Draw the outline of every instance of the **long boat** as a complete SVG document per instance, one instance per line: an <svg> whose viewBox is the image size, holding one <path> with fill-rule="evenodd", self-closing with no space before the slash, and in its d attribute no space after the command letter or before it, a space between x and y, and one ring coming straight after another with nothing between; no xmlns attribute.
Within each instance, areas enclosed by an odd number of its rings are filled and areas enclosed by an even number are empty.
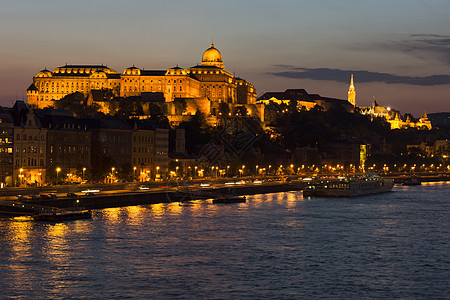
<svg viewBox="0 0 450 300"><path fill-rule="evenodd" d="M394 184L392 179L388 179L382 178L372 172L368 172L367 174L361 176L345 177L340 177L337 179L323 180L309 183L303 190L303 197L351 197L390 192Z"/></svg>
<svg viewBox="0 0 450 300"><path fill-rule="evenodd" d="M92 218L92 214L91 210L70 210L68 211L56 211L47 213L43 213L37 214L33 216L34 220L38 221L57 222L72 220L84 219L88 219Z"/></svg>
<svg viewBox="0 0 450 300"><path fill-rule="evenodd" d="M212 200L213 203L217 204L221 204L238 203L245 203L246 201L246 197L244 196L230 196L226 197L226 196L224 197L220 197Z"/></svg>

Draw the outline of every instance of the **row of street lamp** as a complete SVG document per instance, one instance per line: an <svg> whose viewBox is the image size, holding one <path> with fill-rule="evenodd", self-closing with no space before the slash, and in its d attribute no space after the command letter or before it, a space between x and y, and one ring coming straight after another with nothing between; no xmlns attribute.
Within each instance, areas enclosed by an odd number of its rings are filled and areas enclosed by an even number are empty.
<svg viewBox="0 0 450 300"><path fill-rule="evenodd" d="M359 167L360 170L371 169L377 171L382 171L385 173L399 171L409 172L430 171L450 172L450 165L441 164L437 165L432 164L428 166L425 164L420 165L414 164L409 165L407 164L384 164L380 165L374 164L371 166L365 166L363 165ZM322 171L333 172L343 172L346 168L350 171L356 171L357 166L352 164L347 168L340 164L334 165L302 165L294 169L294 163L284 167L281 163L276 169L275 173L284 174L285 170L289 169L291 173L312 172ZM230 166L229 165L224 168L219 168L219 166L211 166L211 174L216 177L223 176L229 177ZM255 175L270 175L272 170L272 165L268 165L268 167L261 167L258 165L255 166ZM194 166L194 172L195 176L203 177L205 170ZM25 175L23 173L24 169L20 167L18 176L20 185L23 183ZM238 173L241 177L245 175L246 165L242 165L238 170ZM176 177L179 175L179 166L176 166L174 171L170 171L169 174ZM59 183L59 174L62 169L58 166L56 169L56 182ZM111 167L111 182L114 178L115 167ZM84 181L85 177L86 167L82 167L82 180ZM136 174L137 166L133 167L134 178L136 178ZM160 173L160 167L156 165L156 174ZM191 166L188 167L189 176L192 170ZM41 177L42 173L36 174ZM69 178L72 174L68 174Z"/></svg>

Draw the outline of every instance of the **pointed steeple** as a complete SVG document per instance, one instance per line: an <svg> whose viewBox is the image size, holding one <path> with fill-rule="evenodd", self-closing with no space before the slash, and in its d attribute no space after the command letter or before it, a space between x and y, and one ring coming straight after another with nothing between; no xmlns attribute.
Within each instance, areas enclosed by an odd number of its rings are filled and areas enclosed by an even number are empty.
<svg viewBox="0 0 450 300"><path fill-rule="evenodd" d="M356 107L356 93L354 85L353 76L353 74L351 74L351 80L349 89L348 94L348 102L349 102L354 106Z"/></svg>

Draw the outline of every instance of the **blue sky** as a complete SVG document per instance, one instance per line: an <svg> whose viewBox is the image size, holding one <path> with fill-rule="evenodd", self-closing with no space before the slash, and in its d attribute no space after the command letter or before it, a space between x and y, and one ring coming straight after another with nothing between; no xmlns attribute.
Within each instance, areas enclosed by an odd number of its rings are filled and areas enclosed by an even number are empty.
<svg viewBox="0 0 450 300"><path fill-rule="evenodd" d="M105 64L120 72L126 67L133 65L148 69L165 69L177 65L187 68L201 62L201 54L208 48L213 35L216 47L222 52L225 68L255 84L259 95L267 91L281 91L288 88L300 88L329 97L346 98L350 74L354 72L358 105L370 105L374 96L379 104L398 108L402 113L410 112L417 116L424 112L450 111L450 0L361 0L269 1L263 0L195 1L145 1L141 0L121 1L112 0L38 1L3 0L0 7L0 104L8 106L17 98L22 99L34 75L45 67L52 69L63 64Z"/></svg>

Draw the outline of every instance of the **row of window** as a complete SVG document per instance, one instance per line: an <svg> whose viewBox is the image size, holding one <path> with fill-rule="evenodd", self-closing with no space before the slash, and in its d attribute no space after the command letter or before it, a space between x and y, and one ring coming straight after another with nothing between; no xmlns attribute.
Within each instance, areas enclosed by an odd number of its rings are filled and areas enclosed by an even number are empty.
<svg viewBox="0 0 450 300"><path fill-rule="evenodd" d="M142 158L137 158L139 159L133 158L133 164L148 164L146 163L152 164L154 163L154 159L153 158L149 158L146 157Z"/></svg>
<svg viewBox="0 0 450 300"><path fill-rule="evenodd" d="M90 151L88 151L89 147L85 146L78 147L76 146L55 146L51 145L50 148L50 153L54 153L54 152L59 154L72 153L78 153L82 155L86 154Z"/></svg>
<svg viewBox="0 0 450 300"><path fill-rule="evenodd" d="M133 81L136 85L138 83L138 79L124 79L124 82L128 82L133 83ZM142 80L142 83L145 83L145 80ZM150 83L153 83L153 80L150 80ZM158 80L158 83L161 83L161 80ZM148 79L147 82L149 82ZM181 84L181 79L180 82ZM156 83L156 80L155 81ZM170 80L169 81L170 83Z"/></svg>
<svg viewBox="0 0 450 300"><path fill-rule="evenodd" d="M13 148L11 147L0 147L0 153L13 153Z"/></svg>
<svg viewBox="0 0 450 300"><path fill-rule="evenodd" d="M21 153L38 153L43 154L44 152L44 147L32 146L23 146L25 147L16 146L15 149L16 154Z"/></svg>
<svg viewBox="0 0 450 300"><path fill-rule="evenodd" d="M5 137L7 138L0 138L0 144L8 144L13 142L12 139Z"/></svg>
<svg viewBox="0 0 450 300"><path fill-rule="evenodd" d="M84 87L84 84L87 88L90 84L93 88L96 84L98 87L99 83L98 81L88 82L87 81L85 85L84 83L86 82L80 81L82 82L77 81L69 83L70 82L61 82L61 84L57 81L53 81L50 83L49 81L45 82L41 81L43 82L36 82L35 85L38 89L42 90L47 89L51 87L52 88L57 87L55 88L62 87L60 88L66 87L68 90L70 86L72 89L76 86L77 89L79 86ZM109 83L110 86L116 86L120 83L111 81ZM101 84L103 85L103 81Z"/></svg>
<svg viewBox="0 0 450 300"><path fill-rule="evenodd" d="M133 137L133 141L136 142L142 142L153 143L153 137L150 136L146 136L136 135L134 136Z"/></svg>
<svg viewBox="0 0 450 300"><path fill-rule="evenodd" d="M133 153L151 153L153 152L153 148L151 147L133 147Z"/></svg>
<svg viewBox="0 0 450 300"><path fill-rule="evenodd" d="M40 159L29 157L27 159L19 160L21 159L16 159L16 162L15 167L17 168L31 166L38 166L43 167L44 165L44 159Z"/></svg>
<svg viewBox="0 0 450 300"><path fill-rule="evenodd" d="M0 164L4 164L2 165L8 164L12 164L13 160L12 162L12 157L0 157Z"/></svg>
<svg viewBox="0 0 450 300"><path fill-rule="evenodd" d="M16 136L16 140L39 140L44 141L45 138L44 135L30 135L22 134L17 133Z"/></svg>

